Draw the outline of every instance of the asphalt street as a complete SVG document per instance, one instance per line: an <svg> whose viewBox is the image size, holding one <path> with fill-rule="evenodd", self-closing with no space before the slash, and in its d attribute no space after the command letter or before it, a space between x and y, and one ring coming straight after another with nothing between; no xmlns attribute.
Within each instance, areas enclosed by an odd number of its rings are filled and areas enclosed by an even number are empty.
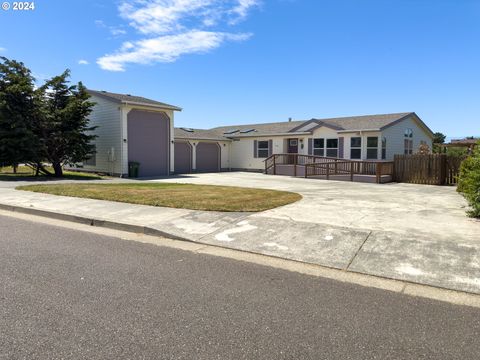
<svg viewBox="0 0 480 360"><path fill-rule="evenodd" d="M480 359L480 309L460 306L296 273L264 266L170 248L124 240L92 233L0 216L0 359L305 359Z"/></svg>

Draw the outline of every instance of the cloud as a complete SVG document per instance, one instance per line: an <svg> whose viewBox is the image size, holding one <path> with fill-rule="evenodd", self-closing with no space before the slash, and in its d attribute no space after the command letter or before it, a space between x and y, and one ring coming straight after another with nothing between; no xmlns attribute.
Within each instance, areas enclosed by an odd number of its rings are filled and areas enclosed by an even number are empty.
<svg viewBox="0 0 480 360"><path fill-rule="evenodd" d="M8 50L6 48L2 47L0 47L0 52L5 52Z"/></svg>
<svg viewBox="0 0 480 360"><path fill-rule="evenodd" d="M158 62L173 62L184 54L204 53L217 48L227 41L240 41L248 39L252 34L232 32L231 27L245 19L252 8L259 5L260 0L123 0L118 7L120 17L127 21L129 26L136 30L141 38L123 43L120 49L97 59L97 62L102 69L113 71L124 71L126 63L147 64ZM113 35L125 34L126 30L115 28L117 33ZM102 21L98 26L107 27ZM110 32L114 32L113 28L109 26Z"/></svg>
<svg viewBox="0 0 480 360"><path fill-rule="evenodd" d="M78 64L81 65L87 65L90 63L86 60L82 59L78 61Z"/></svg>
<svg viewBox="0 0 480 360"><path fill-rule="evenodd" d="M236 14L238 18L230 20L230 24L235 24L242 20L246 18L250 9L251 8L259 5L259 2L256 0L238 0L238 5L234 7L231 11L231 13Z"/></svg>
<svg viewBox="0 0 480 360"><path fill-rule="evenodd" d="M175 35L166 35L153 38L140 40L136 42L125 42L120 49L120 50L112 54L108 54L98 59L97 63L103 70L118 71L125 71L125 64L129 63L144 64L150 64L156 62L172 62L178 59L181 55L197 53L204 53L216 48L226 41L242 41L249 38L251 34L233 34L227 33L193 30L188 32Z"/></svg>

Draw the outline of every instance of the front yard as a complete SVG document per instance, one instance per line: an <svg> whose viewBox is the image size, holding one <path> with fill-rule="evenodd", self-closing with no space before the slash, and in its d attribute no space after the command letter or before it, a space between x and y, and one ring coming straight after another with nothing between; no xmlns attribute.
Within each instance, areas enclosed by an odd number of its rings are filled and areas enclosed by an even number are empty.
<svg viewBox="0 0 480 360"><path fill-rule="evenodd" d="M39 181L49 179L59 179L52 176L47 176L44 174L40 174L36 177L33 169L27 166L19 166L15 174L12 167L0 167L0 181L23 181L34 180ZM63 179L74 180L100 180L104 178L99 175L92 173L86 173L70 171L64 171L64 175ZM53 169L49 167L46 169L53 173Z"/></svg>
<svg viewBox="0 0 480 360"><path fill-rule="evenodd" d="M282 191L223 186L165 183L145 184L132 183L128 184L71 184L49 185L31 185L18 187L16 189L57 195L104 200L146 205L199 210L237 212L257 212L271 209L298 201L303 197L296 193Z"/></svg>

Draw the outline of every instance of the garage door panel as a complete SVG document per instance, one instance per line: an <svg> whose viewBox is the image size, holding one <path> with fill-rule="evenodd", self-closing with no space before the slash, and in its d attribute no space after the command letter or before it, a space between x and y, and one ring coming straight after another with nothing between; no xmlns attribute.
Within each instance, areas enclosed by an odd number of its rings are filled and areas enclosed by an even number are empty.
<svg viewBox="0 0 480 360"><path fill-rule="evenodd" d="M180 174L191 173L192 159L192 152L191 145L186 142L175 142L174 149L174 163L175 173Z"/></svg>
<svg viewBox="0 0 480 360"><path fill-rule="evenodd" d="M139 177L160 176L164 176L169 174L170 121L167 115L162 112L154 112L138 110L131 110L128 114L127 124L128 132L128 162L134 161L140 163Z"/></svg>
<svg viewBox="0 0 480 360"><path fill-rule="evenodd" d="M196 147L196 168L197 172L216 172L220 171L220 149L218 143L211 143L199 142Z"/></svg>

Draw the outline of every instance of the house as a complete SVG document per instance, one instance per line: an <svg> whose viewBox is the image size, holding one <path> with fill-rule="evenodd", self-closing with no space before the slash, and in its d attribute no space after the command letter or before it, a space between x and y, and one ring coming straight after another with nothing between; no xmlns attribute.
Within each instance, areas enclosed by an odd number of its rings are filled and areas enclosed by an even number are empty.
<svg viewBox="0 0 480 360"><path fill-rule="evenodd" d="M285 153L311 155L358 160L391 160L395 154L410 154L415 152L422 143L432 147L433 134L426 124L413 112L405 113L291 121L258 124L222 126L210 129L174 128L174 112L181 111L179 107L137 96L89 90L95 106L90 116L91 124L99 127L94 131L98 136L95 142L96 152L87 160L74 167L85 170L127 175L129 162L138 162L140 166L139 177L167 176L173 173L212 172L235 170L259 171L265 168L264 160L271 155Z"/></svg>
<svg viewBox="0 0 480 360"><path fill-rule="evenodd" d="M205 130L184 128L175 128L175 150L180 150L175 155L175 172L235 170L264 170L264 160L272 154L293 153L359 160L392 160L395 154L413 154L421 144L426 144L431 148L434 134L414 112L390 114L280 122L244 125L232 125ZM211 160L207 167L205 158ZM209 151L204 150L208 147Z"/></svg>
<svg viewBox="0 0 480 360"><path fill-rule="evenodd" d="M182 111L179 107L137 96L100 91L88 90L91 97L90 101L96 103L90 116L90 124L99 127L94 131L98 137L95 141L96 153L82 164L78 164L75 168L80 168L84 170L127 175L129 162L140 162L139 176L166 176L174 171L174 111Z"/></svg>

